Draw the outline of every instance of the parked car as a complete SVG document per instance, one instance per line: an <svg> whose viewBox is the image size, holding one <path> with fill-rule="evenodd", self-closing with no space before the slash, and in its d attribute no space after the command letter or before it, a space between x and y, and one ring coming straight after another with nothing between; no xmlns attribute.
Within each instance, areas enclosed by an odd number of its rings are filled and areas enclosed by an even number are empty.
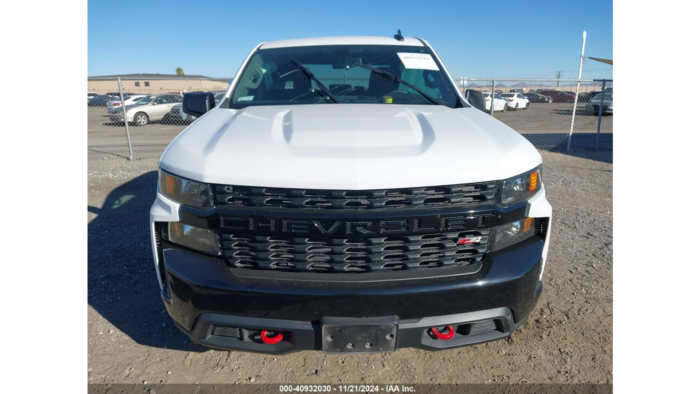
<svg viewBox="0 0 700 394"><path fill-rule="evenodd" d="M500 94L496 93L494 95L494 111L505 111L506 107L506 101L502 98ZM490 112L491 108L491 92L482 92L485 102L486 112Z"/></svg>
<svg viewBox="0 0 700 394"><path fill-rule="evenodd" d="M90 105L90 100L94 98L97 94L94 92L88 92L88 105Z"/></svg>
<svg viewBox="0 0 700 394"><path fill-rule="evenodd" d="M191 115L185 114L182 110L182 104L177 104L172 108L170 116L174 118L179 117L183 121L188 123L193 121L197 118ZM215 104L218 105L221 99L227 91L219 91L214 93L215 100Z"/></svg>
<svg viewBox="0 0 700 394"><path fill-rule="evenodd" d="M573 103L575 100L575 95L571 94L568 94L564 92L553 90L536 90L537 93L551 97L554 103Z"/></svg>
<svg viewBox="0 0 700 394"><path fill-rule="evenodd" d="M116 97L112 95L106 94L104 95L96 95L91 99L88 100L88 106L106 106L107 102L116 99Z"/></svg>
<svg viewBox="0 0 700 394"><path fill-rule="evenodd" d="M524 89L511 89L510 88L509 93L520 93L524 94L525 93Z"/></svg>
<svg viewBox="0 0 700 394"><path fill-rule="evenodd" d="M506 93L501 95L506 102L507 106L507 110L512 110L525 109L525 110L529 108L529 102L528 98L521 93Z"/></svg>
<svg viewBox="0 0 700 394"><path fill-rule="evenodd" d="M179 329L196 343L214 348L278 354L309 350L338 354L390 353L407 346L436 351L510 337L530 316L539 315L537 304L542 292L553 212L542 183L542 156L522 134L468 104L439 56L425 41L410 37L325 37L266 42L255 47L234 78L236 82L219 105L209 109L210 92L185 93L186 113L199 118L170 143L159 160L158 186L150 213L150 234L141 237L152 245L153 266L164 307ZM346 79L352 89L334 93L326 85L346 78L347 66L365 69ZM225 44L197 56L219 59L230 51ZM315 75L308 67L325 71ZM537 331L536 323L526 329Z"/></svg>
<svg viewBox="0 0 700 394"><path fill-rule="evenodd" d="M601 104L601 97L602 99L602 114L613 114L613 97L612 93L606 93L602 95L599 94L590 99L588 103L585 108L590 111L594 115L598 115Z"/></svg>
<svg viewBox="0 0 700 394"><path fill-rule="evenodd" d="M528 93L525 93L524 96L528 98L528 100L532 103L551 103L554 101L551 97L543 95L538 93L532 92Z"/></svg>
<svg viewBox="0 0 700 394"><path fill-rule="evenodd" d="M593 97L602 92L600 91L589 91L591 92L580 93L578 97L578 101L583 103L587 102Z"/></svg>
<svg viewBox="0 0 700 394"><path fill-rule="evenodd" d="M182 96L174 94L164 94L162 95L150 95L142 98L131 105L125 106L126 110L127 122L132 122L136 126L142 126L152 122L161 120L168 115L173 106L182 102ZM114 122L124 122L123 112L120 106L113 108L109 108L109 117Z"/></svg>
<svg viewBox="0 0 700 394"><path fill-rule="evenodd" d="M136 95L126 96L125 94L124 101L126 106L130 105L135 104L135 102L147 96L145 95ZM110 108L119 107L122 105L121 101L119 97L118 97L113 100L107 102L107 107Z"/></svg>

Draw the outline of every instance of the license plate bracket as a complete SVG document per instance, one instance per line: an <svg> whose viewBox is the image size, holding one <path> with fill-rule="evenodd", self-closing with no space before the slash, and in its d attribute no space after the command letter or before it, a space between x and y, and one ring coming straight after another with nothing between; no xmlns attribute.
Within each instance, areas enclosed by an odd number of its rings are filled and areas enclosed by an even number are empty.
<svg viewBox="0 0 700 394"><path fill-rule="evenodd" d="M353 319L345 318L322 318L323 353L390 353L396 350L398 327L398 317L382 318Z"/></svg>

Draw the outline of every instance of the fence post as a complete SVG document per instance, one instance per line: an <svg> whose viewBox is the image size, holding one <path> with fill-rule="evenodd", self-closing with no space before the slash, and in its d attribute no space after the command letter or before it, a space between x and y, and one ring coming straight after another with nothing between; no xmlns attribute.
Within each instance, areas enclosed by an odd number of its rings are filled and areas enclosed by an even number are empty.
<svg viewBox="0 0 700 394"><path fill-rule="evenodd" d="M601 90L601 98L599 106L598 117L597 131L596 136L595 150L598 151L599 149L599 137L600 133L602 116L602 112L604 97L605 90L606 80L603 80L603 82Z"/></svg>
<svg viewBox="0 0 700 394"><path fill-rule="evenodd" d="M491 93L491 105L490 114L493 118L494 109L495 105L495 80L496 79L492 80Z"/></svg>
<svg viewBox="0 0 700 394"><path fill-rule="evenodd" d="M125 107L125 103L123 93L122 85L120 77L118 77L118 83L120 95L122 111L123 111L124 121L126 132L127 139L129 150L129 160L133 160L133 153L130 138L129 124Z"/></svg>

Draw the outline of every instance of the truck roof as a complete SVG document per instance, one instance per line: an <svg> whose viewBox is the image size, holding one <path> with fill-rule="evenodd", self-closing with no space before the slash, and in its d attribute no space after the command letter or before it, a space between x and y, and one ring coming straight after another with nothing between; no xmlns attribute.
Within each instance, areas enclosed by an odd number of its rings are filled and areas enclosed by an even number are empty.
<svg viewBox="0 0 700 394"><path fill-rule="evenodd" d="M343 36L341 37L329 37L307 38L282 40L264 43L260 46L260 49L265 49L289 47L311 46L334 45L391 45L414 46L425 46L420 40L416 38L405 37L403 42L390 37L372 36Z"/></svg>

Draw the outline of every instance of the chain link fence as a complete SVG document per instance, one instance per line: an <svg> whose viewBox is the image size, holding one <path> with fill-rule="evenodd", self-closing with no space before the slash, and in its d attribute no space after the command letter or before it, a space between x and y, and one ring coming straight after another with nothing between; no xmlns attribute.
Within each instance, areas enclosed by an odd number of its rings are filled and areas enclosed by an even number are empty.
<svg viewBox="0 0 700 394"><path fill-rule="evenodd" d="M127 158L158 158L170 142L193 121L192 117L181 112L182 94L189 92L200 91L213 92L218 101L229 86L230 78L211 78L200 76L169 76L141 74L137 75L88 78L88 159ZM520 133L539 149L566 150L570 140L570 149L612 149L612 80L580 80L579 93L576 97L577 80L565 79L521 79L459 78L455 81L462 91L468 89L479 92L486 97L487 112ZM348 83L344 79L337 84ZM605 89L606 94L598 95Z"/></svg>
<svg viewBox="0 0 700 394"><path fill-rule="evenodd" d="M141 75L137 76L116 76L88 78L88 159L98 159L114 157L133 158L158 158L170 142L195 119L181 112L181 104L184 93L198 91L214 92L215 97L220 98L229 86L230 78L210 78L199 76L176 76ZM125 98L122 104L121 95Z"/></svg>
<svg viewBox="0 0 700 394"><path fill-rule="evenodd" d="M519 132L539 149L564 150L569 148L582 149L612 149L612 134L613 130L612 111L612 80L536 79L458 78L456 82L463 92L468 89L483 93L487 106L487 113ZM604 89L607 94L599 95ZM571 134L570 148L568 139ZM579 81L578 95L576 92Z"/></svg>

